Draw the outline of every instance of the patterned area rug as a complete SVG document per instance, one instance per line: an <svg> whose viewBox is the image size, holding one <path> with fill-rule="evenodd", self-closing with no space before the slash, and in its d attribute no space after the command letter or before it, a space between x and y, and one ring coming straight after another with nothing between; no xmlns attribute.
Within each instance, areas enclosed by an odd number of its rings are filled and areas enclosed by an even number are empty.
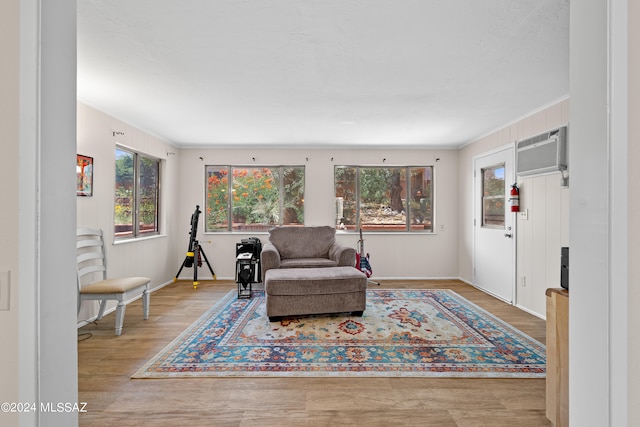
<svg viewBox="0 0 640 427"><path fill-rule="evenodd" d="M545 346L536 341L450 290L367 290L367 309L362 317L338 315L307 316L286 318L278 322L269 322L265 312L264 294L258 290L251 299L238 300L236 291L231 291L136 373L132 378L247 376L301 376L468 377L520 378L545 376Z"/></svg>

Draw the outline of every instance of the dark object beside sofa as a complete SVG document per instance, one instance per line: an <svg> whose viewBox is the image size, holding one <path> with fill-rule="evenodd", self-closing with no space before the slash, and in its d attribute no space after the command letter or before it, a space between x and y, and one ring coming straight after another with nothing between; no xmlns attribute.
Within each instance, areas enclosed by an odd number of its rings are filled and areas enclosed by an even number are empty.
<svg viewBox="0 0 640 427"><path fill-rule="evenodd" d="M267 314L272 322L283 316L348 312L362 316L366 306L366 296L367 280L366 275L355 268L355 249L340 244L335 241L335 229L327 226L317 227L281 227L270 230L269 242L262 246L261 261Z"/></svg>

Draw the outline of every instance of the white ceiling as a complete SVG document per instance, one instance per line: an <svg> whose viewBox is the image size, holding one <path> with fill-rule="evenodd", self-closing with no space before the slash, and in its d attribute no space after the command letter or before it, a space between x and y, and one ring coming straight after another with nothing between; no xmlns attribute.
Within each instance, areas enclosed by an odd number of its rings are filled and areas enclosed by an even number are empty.
<svg viewBox="0 0 640 427"><path fill-rule="evenodd" d="M458 147L561 98L569 93L569 0L78 0L78 96L81 101L181 147L249 146L290 147Z"/></svg>

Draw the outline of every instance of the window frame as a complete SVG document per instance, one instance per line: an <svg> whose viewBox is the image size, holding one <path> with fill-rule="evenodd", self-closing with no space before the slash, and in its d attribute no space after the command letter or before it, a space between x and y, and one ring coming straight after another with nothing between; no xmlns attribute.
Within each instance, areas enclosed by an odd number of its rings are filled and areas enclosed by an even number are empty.
<svg viewBox="0 0 640 427"><path fill-rule="evenodd" d="M506 182L504 174L506 169L506 163L502 162L489 166L480 169L481 177L482 194L481 199L481 210L480 227L482 228L503 230L506 229L505 205L507 200L506 194L504 189L506 188ZM495 194L488 194L487 181L487 176L484 174L489 171L493 171L495 178L495 172L502 169L502 186L500 187L500 191ZM494 201L502 202L502 214L500 223L498 224L487 221L487 204Z"/></svg>
<svg viewBox="0 0 640 427"><path fill-rule="evenodd" d="M435 234L436 230L435 211L436 213L435 190L435 181L436 169L434 165L334 165L334 198L336 205L333 219L336 229L349 233L357 233L360 229L367 230L371 232L392 233L412 233ZM426 169L430 169L431 178L429 200L430 198L430 228L424 228L420 229L411 223L412 217L411 198L406 196L403 200L405 211L405 220L402 225L403 229L399 230L392 227L376 229L368 224L362 224L362 217L361 212L362 206L362 198L361 169L400 169L404 177L405 187L403 190L406 195L413 194L413 190L411 182L411 171L414 169ZM346 227L340 227L338 216L337 177L336 171L340 168L350 168L354 170L355 176L355 198L352 203L355 207L355 223L346 225Z"/></svg>
<svg viewBox="0 0 640 427"><path fill-rule="evenodd" d="M114 154L114 195L113 199L114 203L114 207L113 211L114 215L113 223L114 229L114 241L122 241L138 239L161 235L161 207L162 167L162 159L116 143ZM117 154L118 150L133 155L133 185L131 221L131 232L126 234L117 232L116 215L116 200L117 172L115 171L117 163ZM142 187L141 183L142 179L141 170L141 159L151 160L155 165L155 170L157 174L156 184L154 189L155 195L155 205L154 226L151 231L141 231L140 223L142 195L141 192Z"/></svg>
<svg viewBox="0 0 640 427"><path fill-rule="evenodd" d="M306 167L303 165L262 165L213 164L204 166L204 180L205 184L204 189L204 233L210 234L229 233L266 232L270 228L277 226L304 226L304 194L306 190ZM209 228L209 196L208 181L210 177L210 168L214 168L213 170L221 171L226 168L226 176L231 178L227 180L226 187L226 193L229 195L233 194L234 188L234 169L262 169L279 170L277 183L278 187L278 224L249 224L243 228L234 227L234 212L233 197L227 197L226 204L226 228ZM303 174L302 183L303 183L302 210L302 221L294 223L285 223L285 212L284 175L283 171L287 169L301 169Z"/></svg>

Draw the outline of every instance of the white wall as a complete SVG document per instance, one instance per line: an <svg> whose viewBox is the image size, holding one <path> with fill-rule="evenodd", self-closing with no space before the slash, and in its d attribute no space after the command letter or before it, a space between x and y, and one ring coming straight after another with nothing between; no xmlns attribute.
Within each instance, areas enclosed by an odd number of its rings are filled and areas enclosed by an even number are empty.
<svg viewBox="0 0 640 427"><path fill-rule="evenodd" d="M1 263L11 270L11 306L9 312L2 313L2 343L0 347L1 385L2 402L77 402L77 334L75 328L75 245L73 235L76 219L73 211L75 179L74 175L76 72L75 50L76 4L75 0L62 0L54 3L35 0L8 0L0 8L0 27L4 33L1 42L3 60L0 69L0 117L3 133L3 153L1 163L3 210L0 232L2 238ZM77 424L77 413L29 413L15 414L0 413L0 425L23 425L71 426Z"/></svg>
<svg viewBox="0 0 640 427"><path fill-rule="evenodd" d="M609 123L610 132L609 165L610 177L609 181L610 225L609 235L610 265L610 348L610 394L611 412L610 421L611 425L637 425L640 420L636 415L634 422L633 412L639 413L633 397L640 381L638 377L633 375L636 358L633 357L634 340L633 325L639 325L632 321L638 299L631 299L632 293L629 280L631 276L629 261L637 259L630 255L633 247L638 247L640 243L637 239L629 239L636 222L629 208L632 204L632 196L636 191L629 191L633 186L629 171L634 169L635 165L629 137L633 131L629 128L630 110L630 101L633 97L629 90L631 86L629 82L631 55L636 49L629 50L629 46L637 46L637 40L630 36L630 21L627 1L618 1L610 3L609 36Z"/></svg>
<svg viewBox="0 0 640 427"><path fill-rule="evenodd" d="M458 276L457 254L458 230L457 194L458 190L458 150L381 150L369 149L349 150L343 149L329 150L311 149L269 150L247 149L181 149L180 154L180 197L174 213L179 217L179 232L175 241L174 260L180 264L184 258L187 249L190 217L196 205L204 206L205 182L205 165L304 165L306 173L305 180L305 225L334 225L334 200L333 175L334 165L435 165L435 188L436 234L404 233L365 233L365 250L370 253L375 278L453 278ZM256 236L264 242L268 240L268 233L203 233L203 213L199 227L198 238L213 267L218 278L233 278L235 265L235 244L245 237ZM359 237L352 233L339 233L338 240L355 248ZM184 269L180 276L187 279L193 276L192 269ZM208 270L204 267L198 277L210 277Z"/></svg>
<svg viewBox="0 0 640 427"><path fill-rule="evenodd" d="M18 301L19 265L17 248L19 244L18 226L19 222L19 187L14 184L18 175L19 131L19 115L20 111L19 90L20 61L19 38L19 0L8 0L0 3L0 49L3 59L0 66L0 127L3 133L3 153L0 157L0 176L2 203L3 207L0 212L0 271L10 272L13 287L10 296L10 311L0 310L0 343L0 376L2 383L0 390L0 402L19 402L18 387L19 343L18 314ZM17 415L0 414L0 424L6 423L17 424Z"/></svg>
<svg viewBox="0 0 640 427"><path fill-rule="evenodd" d="M518 179L521 201L521 210L528 209L528 220L517 219L517 277L526 276L525 282L518 280L515 304L542 317L545 317L545 289L560 286L560 247L568 245L568 221L569 217L568 204L569 190L560 187L560 173ZM459 191L458 195L459 225L460 233L458 265L460 278L470 284L473 280L473 180L472 157L567 124L569 116L569 99L563 99L463 147L459 152Z"/></svg>
<svg viewBox="0 0 640 427"><path fill-rule="evenodd" d="M570 424L577 425L635 426L640 424L640 411L636 405L640 396L640 369L637 362L640 352L638 305L640 301L639 283L640 229L634 212L640 205L638 188L640 177L637 171L640 154L637 141L640 134L638 119L640 92L638 73L640 67L638 23L640 19L638 3L625 0L612 0L605 2L586 0L571 4L571 118L573 137L581 143L571 151L571 159L577 163L573 171L575 184L572 189L570 235L572 251L571 260L570 327L570 403Z"/></svg>
<svg viewBox="0 0 640 427"><path fill-rule="evenodd" d="M179 178L179 150L159 139L80 102L78 106L77 141L77 153L89 156L94 158L94 182L93 197L77 197L77 225L101 228L105 234L109 277L128 276L145 276L151 278L151 288L157 287L171 281L179 265L174 249L179 232L176 227L178 217L175 213L178 204ZM115 151L116 143L126 146L144 154L161 159L161 236L157 237L114 243L113 232L114 228L115 166ZM85 302L78 317L78 321L89 319L97 314L97 302ZM109 310L116 305L112 301Z"/></svg>
<svg viewBox="0 0 640 427"><path fill-rule="evenodd" d="M571 213L570 230L570 242L571 252L569 316L569 382L570 395L569 408L571 425L611 425L610 374L610 284L609 200L610 195L609 84L609 51L608 2L593 0L585 0L571 4L571 121L572 146L570 156L572 180L570 202Z"/></svg>
<svg viewBox="0 0 640 427"><path fill-rule="evenodd" d="M628 294L618 301L625 304L628 318L623 320L625 333L622 339L628 342L623 375L628 378L629 384L622 390L627 392L626 402L640 402L640 364L636 362L640 359L640 334L637 329L640 324L640 285L640 263L636 261L640 259L640 223L634 213L640 211L640 170L637 166L640 162L640 121L631 119L624 125L628 127L626 162L626 175L628 204L626 224L628 253L626 259L628 275L627 280ZM640 58L640 2L629 1L628 6L628 12L623 10L620 14L627 23L626 43L623 47L629 55L627 76L635 76L629 80L629 86L623 89L628 95L628 118L640 117ZM628 421L629 425L640 425L640 407L636 404L628 405L629 416Z"/></svg>
<svg viewBox="0 0 640 427"><path fill-rule="evenodd" d="M76 135L76 1L66 0L57 2L40 1L40 38L38 63L40 72L39 100L32 99L37 109L37 125L39 130L35 144L36 199L36 206L33 213L27 217L36 232L37 248L26 248L20 259L29 266L29 257L36 261L37 292L39 312L38 327L39 356L36 365L39 371L38 393L40 401L76 402L78 397L77 390L77 334L74 329L77 289L75 285L75 213L71 207L75 198L76 177L74 156ZM41 425L63 426L77 424L78 413L57 414L41 412L38 417ZM22 158L21 169L31 163ZM34 194L25 189L23 195ZM52 332L59 330L63 333L57 335Z"/></svg>

